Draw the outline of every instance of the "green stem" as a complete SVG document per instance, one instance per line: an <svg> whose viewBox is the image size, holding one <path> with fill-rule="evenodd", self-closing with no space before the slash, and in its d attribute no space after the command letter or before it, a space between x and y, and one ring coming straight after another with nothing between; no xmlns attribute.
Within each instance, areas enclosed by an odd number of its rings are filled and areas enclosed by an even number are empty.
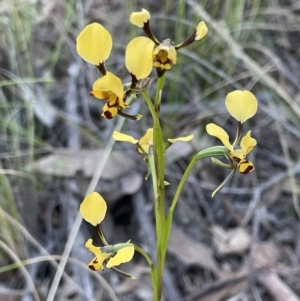
<svg viewBox="0 0 300 301"><path fill-rule="evenodd" d="M161 101L161 95L163 88L165 80L166 74L165 72L163 75L164 76L159 77L158 79L155 98L155 102L154 109L155 107L155 111L159 116Z"/></svg>
<svg viewBox="0 0 300 301"><path fill-rule="evenodd" d="M151 113L153 120L153 157L150 151L149 158L149 165L151 169L155 198L155 211L156 229L157 239L156 252L157 256L156 269L155 268L156 275L153 279L154 297L153 297L155 301L160 301L162 294L162 281L165 261L164 260L164 254L165 252L163 248L164 231L166 218L165 213L164 184L164 148L163 137L158 115L160 110L156 111L156 110L160 105L160 100L161 90L163 86L164 79L159 79L157 89L155 104L159 105L155 108L147 92L143 91L142 93Z"/></svg>
<svg viewBox="0 0 300 301"><path fill-rule="evenodd" d="M151 269L152 270L154 266L153 262L147 253L140 247L134 244L132 245L134 245L134 249L138 252L145 258L149 265Z"/></svg>
<svg viewBox="0 0 300 301"><path fill-rule="evenodd" d="M151 277L153 285L155 282L156 284L156 274L155 267L152 260L151 259L147 253L140 247L134 244L134 247L137 252L138 252L145 258L149 265L151 269ZM155 286L154 289L155 291Z"/></svg>
<svg viewBox="0 0 300 301"><path fill-rule="evenodd" d="M164 259L165 257L168 243L171 229L172 226L173 214L176 206L183 187L190 173L194 167L197 161L207 157L224 156L225 153L226 155L227 150L225 147L221 146L217 146L215 147L211 147L203 150L198 153L191 161L185 171L181 179L174 196L173 200L169 209L165 225L164 237L163 239L164 245L163 247L165 251L164 255Z"/></svg>
<svg viewBox="0 0 300 301"><path fill-rule="evenodd" d="M156 218L161 218L162 224L158 226L163 226L165 219L165 215L164 192L164 148L163 137L161 129L159 120L154 108L153 104L147 92L143 91L142 93L145 100L150 110L153 120L153 145L154 163L156 175L156 183L154 183L154 193L156 193L155 198L158 202L159 209L159 213L157 212L160 217L156 216ZM162 233L160 231L158 238Z"/></svg>
<svg viewBox="0 0 300 301"><path fill-rule="evenodd" d="M109 245L108 242L107 242L104 234L101 227L100 228L100 224L96 225L97 232L101 240L104 245Z"/></svg>
<svg viewBox="0 0 300 301"><path fill-rule="evenodd" d="M155 214L156 230L156 237L160 237L159 236L162 232L161 226L162 226L161 216L160 211L158 199L159 192L158 191L158 185L156 169L154 157L153 152L153 148L150 147L149 150L148 159L151 176L153 185L154 201Z"/></svg>

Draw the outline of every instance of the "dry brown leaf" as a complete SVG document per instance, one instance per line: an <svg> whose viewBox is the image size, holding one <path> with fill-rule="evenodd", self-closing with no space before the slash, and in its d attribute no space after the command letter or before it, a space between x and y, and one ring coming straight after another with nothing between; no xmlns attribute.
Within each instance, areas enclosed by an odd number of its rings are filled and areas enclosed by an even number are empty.
<svg viewBox="0 0 300 301"><path fill-rule="evenodd" d="M180 230L173 228L171 232L168 248L168 252L174 256L186 265L197 265L202 267L215 273L215 275L218 275L220 271L213 257L211 249L200 243L193 240L186 235Z"/></svg>
<svg viewBox="0 0 300 301"><path fill-rule="evenodd" d="M34 169L43 174L64 177L74 177L78 172L82 172L84 176L89 178L93 176L96 167L104 154L105 150L87 150L57 149L56 152L40 159L34 165ZM112 180L118 178L133 169L135 165L133 160L120 151L112 151L112 152L106 164L102 175L102 179L107 180Z"/></svg>
<svg viewBox="0 0 300 301"><path fill-rule="evenodd" d="M231 230L225 230L218 225L214 225L211 229L212 234L213 238L213 244L216 250L219 255L240 254L246 251L250 247L251 243L251 237L245 229L241 227L237 227Z"/></svg>

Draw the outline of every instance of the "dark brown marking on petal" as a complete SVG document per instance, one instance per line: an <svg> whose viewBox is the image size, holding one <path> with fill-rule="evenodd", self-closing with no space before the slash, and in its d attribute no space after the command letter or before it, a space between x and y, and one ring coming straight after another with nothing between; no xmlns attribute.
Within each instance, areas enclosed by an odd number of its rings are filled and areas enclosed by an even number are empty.
<svg viewBox="0 0 300 301"><path fill-rule="evenodd" d="M157 53L156 51L153 57L153 65L156 67L158 67L169 70L170 68L171 70L171 66L174 62L169 58L170 53L165 49L159 49Z"/></svg>
<svg viewBox="0 0 300 301"><path fill-rule="evenodd" d="M247 165L246 169L242 171L240 171L240 173L245 174L246 174L254 170L254 167L252 163L247 160L243 160L243 161L240 166L244 165L245 164Z"/></svg>
<svg viewBox="0 0 300 301"><path fill-rule="evenodd" d="M240 173L245 174L246 174L252 171L254 168L253 166L249 166L242 172Z"/></svg>
<svg viewBox="0 0 300 301"><path fill-rule="evenodd" d="M238 157L232 157L232 158L236 163L240 163L241 161L242 160Z"/></svg>
<svg viewBox="0 0 300 301"><path fill-rule="evenodd" d="M111 105L109 100L107 103L107 106L110 108L115 107L119 107L119 99L118 96L112 104Z"/></svg>
<svg viewBox="0 0 300 301"><path fill-rule="evenodd" d="M154 62L154 66L156 67L160 67L160 68L168 70L171 68L172 61L164 56L161 52L167 52L164 50L160 50L156 57L155 55ZM159 63L159 66L158 65Z"/></svg>
<svg viewBox="0 0 300 301"><path fill-rule="evenodd" d="M114 118L113 117L110 111L106 110L108 111L103 111L102 114L105 118L110 119Z"/></svg>
<svg viewBox="0 0 300 301"><path fill-rule="evenodd" d="M93 265L89 265L89 267L88 265L89 269L93 270L94 272L96 270Z"/></svg>
<svg viewBox="0 0 300 301"><path fill-rule="evenodd" d="M160 49L155 58L155 61L157 61L161 63L162 64L166 64L166 63L171 61L168 58L168 52L164 49L161 50Z"/></svg>

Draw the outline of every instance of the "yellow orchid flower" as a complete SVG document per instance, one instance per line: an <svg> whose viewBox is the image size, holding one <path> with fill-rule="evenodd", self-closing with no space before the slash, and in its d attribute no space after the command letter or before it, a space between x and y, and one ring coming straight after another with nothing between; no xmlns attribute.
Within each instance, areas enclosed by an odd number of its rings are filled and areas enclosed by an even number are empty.
<svg viewBox="0 0 300 301"><path fill-rule="evenodd" d="M109 246L99 247L93 246L93 239L88 239L85 245L88 250L94 253L95 257L88 265L89 268L95 271L104 269L103 265L106 264L106 268L111 268L130 261L133 257L134 253L134 246L129 243L125 243Z"/></svg>
<svg viewBox="0 0 300 301"><path fill-rule="evenodd" d="M223 144L229 151L228 157L230 158L231 162L235 162L238 167L240 172L244 174L248 173L254 170L254 166L252 162L246 160L246 155L256 146L257 142L254 138L251 137L251 131L248 132L242 139L240 144L240 148L236 148L235 145L230 144L228 135L224 129L213 123L211 123L206 126L206 130L208 134L217 138L220 139Z"/></svg>
<svg viewBox="0 0 300 301"><path fill-rule="evenodd" d="M225 147L220 154L224 151L224 154L231 163L227 164L217 159L212 157L212 162L222 167L232 169L231 173L226 178L212 193L212 197L225 186L225 185L234 174L238 168L241 174L246 174L254 170L254 166L252 162L247 160L246 157L252 150L257 145L257 141L251 135L251 131L248 131L246 135L241 138L242 131L244 122L255 115L258 105L256 98L250 91L243 91L237 90L228 94L225 101L226 107L230 115L238 121L237 133L234 142L230 144L229 136L225 130L219 126L213 123L207 124L206 129L208 134L217 138L222 142ZM237 146L238 142L240 146Z"/></svg>
<svg viewBox="0 0 300 301"><path fill-rule="evenodd" d="M168 70L171 69L171 64L176 64L177 58L177 53L175 47L170 39L165 39L167 40L164 40L154 49L153 54L153 66L159 68Z"/></svg>
<svg viewBox="0 0 300 301"><path fill-rule="evenodd" d="M235 90L227 95L225 102L226 107L231 116L235 118L236 120L242 124L247 120L255 115L257 111L258 105L257 101L254 95L249 91L245 90L246 91Z"/></svg>
<svg viewBox="0 0 300 301"><path fill-rule="evenodd" d="M176 64L177 56L177 50L191 44L196 40L200 40L205 37L208 31L206 24L202 21L198 24L194 33L185 41L179 44L175 45L173 43L170 39L166 39L161 42L156 38L150 28L150 13L143 8L141 12L133 12L130 17L130 22L135 25L143 29L145 33L148 37L147 41L138 36L133 44L129 43L130 49L134 46L137 50L131 53L136 55L131 57L127 54L126 59L126 67L134 76L138 72L140 68L149 71L148 76L152 70L152 66L157 67L162 73L165 71L170 69L172 64Z"/></svg>
<svg viewBox="0 0 300 301"><path fill-rule="evenodd" d="M142 136L139 140L129 135L124 134L117 131L114 131L113 134L113 138L117 141L127 142L132 144L136 144L138 152L147 154L149 153L149 149L152 145L153 147L153 128L149 128L144 136Z"/></svg>
<svg viewBox="0 0 300 301"><path fill-rule="evenodd" d="M104 62L109 57L112 47L112 39L110 34L101 24L93 23L88 25L81 31L76 40L76 45L77 53L87 62L94 65L98 66Z"/></svg>
<svg viewBox="0 0 300 301"><path fill-rule="evenodd" d="M116 76L110 72L107 72L103 77L96 80L93 86L93 91L90 92L90 95L99 99L107 100L107 102L104 106L102 112L102 116L108 119L112 118L118 113L119 107L124 108L128 106L123 102L124 90L123 85L121 79Z"/></svg>
<svg viewBox="0 0 300 301"><path fill-rule="evenodd" d="M134 254L134 247L130 242L113 245L108 245L102 233L101 233L100 238L101 238L105 245L104 247L98 247L94 246L91 239L88 240L85 245L88 250L94 253L95 257L88 265L90 269L95 270L103 270L103 264L105 263L108 268L114 267L131 260ZM100 232L102 232L99 224L103 221L107 210L107 206L105 200L97 192L93 192L86 196L86 197L80 206L80 213L83 219L88 222L94 226L98 226ZM118 271L131 277L132 276L123 272L118 270Z"/></svg>
<svg viewBox="0 0 300 301"><path fill-rule="evenodd" d="M149 128L146 132L146 134L140 138L139 143L138 151L141 153L143 153L143 152L148 154L149 152L150 147L154 146L153 145L153 128Z"/></svg>
<svg viewBox="0 0 300 301"><path fill-rule="evenodd" d="M147 154L149 153L149 149L153 146L153 128L149 128L144 136L142 136L139 140L129 135L124 134L116 131L113 132L113 138L117 141L121 141L126 142L137 145L137 150L141 153ZM186 142L187 142L193 139L193 135L189 135L187 136L170 139L168 139L169 145L179 141Z"/></svg>
<svg viewBox="0 0 300 301"><path fill-rule="evenodd" d="M95 271L104 269L103 266L104 261L110 258L111 254L102 252L101 248L97 247L92 244L93 240L89 238L85 245L86 248L93 253L94 253L95 257L88 265L89 268Z"/></svg>
<svg viewBox="0 0 300 301"><path fill-rule="evenodd" d="M84 201L81 203L80 208L80 213L83 219L88 222L94 226L96 226L102 222L106 214L107 208L106 202L105 201L100 194L96 192L91 193L85 197Z"/></svg>

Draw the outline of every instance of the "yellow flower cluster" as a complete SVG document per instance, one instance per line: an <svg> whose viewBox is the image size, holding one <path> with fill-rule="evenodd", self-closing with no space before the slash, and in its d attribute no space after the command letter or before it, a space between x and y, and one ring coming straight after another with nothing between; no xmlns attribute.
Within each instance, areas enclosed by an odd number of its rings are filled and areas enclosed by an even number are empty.
<svg viewBox="0 0 300 301"><path fill-rule="evenodd" d="M231 163L231 167L238 168L241 173L245 174L250 172L254 170L254 166L252 162L246 160L246 155L256 146L257 142L254 138L251 137L251 131L248 131L246 135L242 138L239 147L237 145L241 137L241 133L242 127L245 121L254 116L257 110L258 105L255 97L252 93L248 91L243 91L237 90L228 94L225 101L226 107L230 115L235 118L238 122L238 127L236 139L232 145L229 141L229 137L225 130L219 126L213 123L211 123L206 126L206 130L209 135L214 136L221 140L221 141L228 151L228 157ZM214 162L216 163L219 161L215 160Z"/></svg>
<svg viewBox="0 0 300 301"><path fill-rule="evenodd" d="M146 49L150 52L147 55L147 57L152 57L154 67L164 70L170 70L172 64L176 64L177 56L177 50L184 47L189 45L195 41L200 40L205 37L208 31L206 24L202 21L198 24L196 29L192 36L191 36L185 41L179 44L174 45L171 39L166 39L161 42L156 38L152 31L150 27L150 13L143 8L141 12L135 12L131 14L130 19L131 23L143 29L145 33L149 39L145 40L143 37L143 42L144 46L147 45ZM134 46L138 46L140 42L141 36L135 39Z"/></svg>
<svg viewBox="0 0 300 301"><path fill-rule="evenodd" d="M131 14L130 19L131 23L143 29L147 37L140 36L133 39L128 43L125 53L125 65L132 77L132 84L131 88L134 88L138 80L144 79L148 77L155 66L158 70L158 74L163 74L165 71L170 69L172 64L176 64L177 50L190 44L196 40L202 39L207 33L207 27L203 21L199 23L194 33L184 42L174 46L172 41L168 39L159 42L155 37L150 28L150 13L143 8L141 12L135 12ZM107 101L102 111L102 116L109 119L114 117L124 109L128 107L121 79L110 72L107 72L104 66L104 62L109 58L113 44L112 38L109 32L100 24L93 23L88 25L81 31L76 40L76 48L79 55L87 62L96 66L101 72L103 77L96 80L90 93L91 96Z"/></svg>
<svg viewBox="0 0 300 301"><path fill-rule="evenodd" d="M122 243L114 245L107 245L103 247L97 247L93 245L92 239L88 239L85 245L88 250L92 252L95 256L93 260L88 265L90 269L95 270L103 270L103 265L105 264L107 268L115 267L123 263L129 262L132 258L134 254L134 246L129 243ZM97 192L93 192L88 195L80 205L80 213L83 219L95 227L99 225L103 220L106 214L107 209L107 205L105 201Z"/></svg>

